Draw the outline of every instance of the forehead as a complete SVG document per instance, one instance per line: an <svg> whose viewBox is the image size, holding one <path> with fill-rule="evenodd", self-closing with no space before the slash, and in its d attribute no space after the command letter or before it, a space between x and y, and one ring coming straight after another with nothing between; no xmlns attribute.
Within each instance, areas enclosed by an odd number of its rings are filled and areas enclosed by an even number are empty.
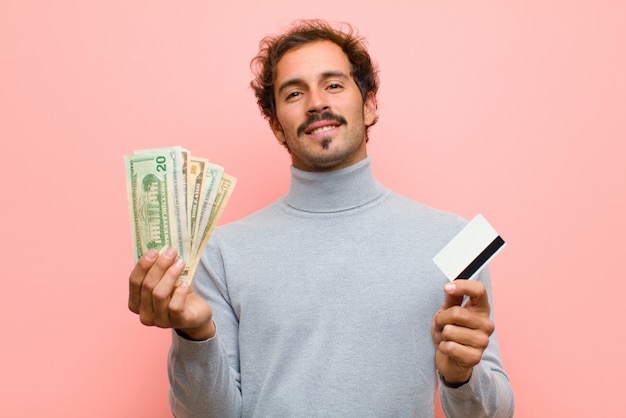
<svg viewBox="0 0 626 418"><path fill-rule="evenodd" d="M279 85L286 80L292 79L305 79L322 75L331 72L342 72L346 75L350 75L351 67L348 57L338 45L331 41L326 40L322 40L306 44L285 53L276 66L275 81L275 86Z"/></svg>

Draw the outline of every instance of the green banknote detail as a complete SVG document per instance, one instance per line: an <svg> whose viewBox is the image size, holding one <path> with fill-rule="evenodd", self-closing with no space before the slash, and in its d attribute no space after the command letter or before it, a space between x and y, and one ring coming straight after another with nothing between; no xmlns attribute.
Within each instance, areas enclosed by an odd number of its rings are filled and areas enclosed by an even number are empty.
<svg viewBox="0 0 626 418"><path fill-rule="evenodd" d="M176 247L180 255L187 263L189 260L189 247L188 232L186 228L186 202L184 176L183 171L184 163L183 154L180 147L170 147L150 150L138 151L131 155L125 156L129 207L134 244L134 254L136 262L149 249L154 248L160 251L171 246Z"/></svg>

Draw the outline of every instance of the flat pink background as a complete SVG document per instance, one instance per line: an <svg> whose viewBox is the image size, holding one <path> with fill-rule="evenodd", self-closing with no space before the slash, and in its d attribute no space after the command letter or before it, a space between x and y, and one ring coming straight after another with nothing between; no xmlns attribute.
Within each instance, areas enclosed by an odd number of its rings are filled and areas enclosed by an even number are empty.
<svg viewBox="0 0 626 418"><path fill-rule="evenodd" d="M288 184L288 158L260 116L249 87L249 64L261 36L281 30L295 17L315 17L352 21L369 40L370 50L381 67L380 122L371 132L370 150L376 175L389 187L419 201L469 217L482 212L509 243L492 264L498 330L505 364L516 394L517 417L624 417L624 327L626 204L626 4L622 1L380 1L376 6L362 1L236 1L232 2L184 1L61 1L3 0L0 4L0 174L3 181L1 215L2 321L0 415L14 417L168 417L165 359L170 337L167 331L143 327L126 308L128 274L133 264L122 155L137 149L180 144L225 166L240 181L222 221L232 221L281 197Z"/></svg>

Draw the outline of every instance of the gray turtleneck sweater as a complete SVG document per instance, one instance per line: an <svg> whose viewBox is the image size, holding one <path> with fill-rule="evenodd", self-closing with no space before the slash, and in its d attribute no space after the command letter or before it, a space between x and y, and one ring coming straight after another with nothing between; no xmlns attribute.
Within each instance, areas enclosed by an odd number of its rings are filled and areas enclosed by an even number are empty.
<svg viewBox="0 0 626 418"><path fill-rule="evenodd" d="M438 381L430 332L431 320L444 299L443 286L447 280L431 259L466 223L459 217L430 208L397 195L373 179L369 158L343 170L326 173L311 173L292 168L292 182L286 197L241 220L218 228L208 244L193 282L194 290L211 304L217 329L216 337L202 342L187 341L174 333L168 364L171 408L176 417L432 417ZM441 399L447 415L460 417L511 416L514 398L501 364L497 340L494 334L480 364L474 369L470 382L456 389L442 386ZM480 277L491 292L487 270Z"/></svg>

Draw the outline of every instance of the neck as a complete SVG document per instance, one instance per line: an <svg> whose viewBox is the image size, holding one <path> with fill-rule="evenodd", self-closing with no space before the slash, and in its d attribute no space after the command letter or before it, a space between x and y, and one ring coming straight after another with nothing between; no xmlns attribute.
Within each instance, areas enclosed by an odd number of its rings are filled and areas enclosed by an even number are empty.
<svg viewBox="0 0 626 418"><path fill-rule="evenodd" d="M337 212L351 209L366 204L377 198L384 192L384 188L373 176L369 157L355 164L345 168L329 172L306 172L291 166L291 184L288 192L284 199L286 204L296 209L309 212Z"/></svg>

